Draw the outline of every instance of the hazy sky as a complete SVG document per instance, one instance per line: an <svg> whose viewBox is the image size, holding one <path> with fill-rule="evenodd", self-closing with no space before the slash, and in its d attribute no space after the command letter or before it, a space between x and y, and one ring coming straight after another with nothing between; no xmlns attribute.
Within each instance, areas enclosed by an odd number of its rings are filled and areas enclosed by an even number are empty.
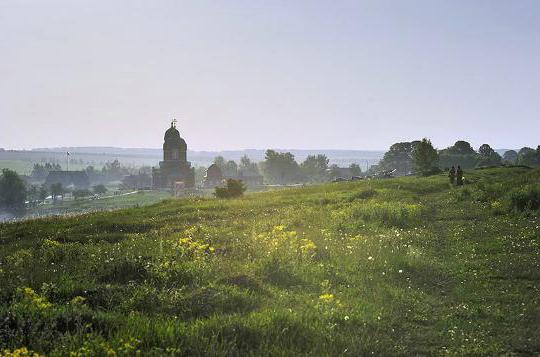
<svg viewBox="0 0 540 357"><path fill-rule="evenodd" d="M393 142L429 137L439 149L459 139L469 140L476 148L485 141L498 149L540 145L540 0L479 1L471 0L276 1L86 0L0 0L0 147L86 146L161 147L164 132L174 115L178 118L180 132L192 150L259 148L385 149Z"/></svg>

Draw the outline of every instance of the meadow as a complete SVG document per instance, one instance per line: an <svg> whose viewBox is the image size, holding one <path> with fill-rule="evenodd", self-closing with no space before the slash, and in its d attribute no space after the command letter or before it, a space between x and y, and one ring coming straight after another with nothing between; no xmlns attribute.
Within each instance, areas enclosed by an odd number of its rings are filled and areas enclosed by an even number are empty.
<svg viewBox="0 0 540 357"><path fill-rule="evenodd" d="M57 215L70 214L78 214L86 212L115 210L132 207L137 207L157 203L172 196L169 192L157 191L134 191L133 193L128 191L118 195L113 195L112 193L108 193L98 199L83 198L79 199L59 200L54 203L43 205L28 209L26 213L26 217Z"/></svg>
<svg viewBox="0 0 540 357"><path fill-rule="evenodd" d="M452 187L445 175L345 182L249 194L237 199L223 200L202 197L171 199L149 206L65 217L53 217L0 225L0 350L6 355L28 351L49 355L186 355L525 355L540 354L540 170L517 167L465 171L466 186Z"/></svg>

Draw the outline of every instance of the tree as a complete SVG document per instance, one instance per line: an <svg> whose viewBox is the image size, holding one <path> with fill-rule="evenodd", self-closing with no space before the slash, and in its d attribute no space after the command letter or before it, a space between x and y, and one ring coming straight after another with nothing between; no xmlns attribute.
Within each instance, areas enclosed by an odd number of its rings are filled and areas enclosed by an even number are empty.
<svg viewBox="0 0 540 357"><path fill-rule="evenodd" d="M226 162L222 172L224 175L225 176L232 177L236 177L238 173L238 166L235 161L231 160L230 160Z"/></svg>
<svg viewBox="0 0 540 357"><path fill-rule="evenodd" d="M214 158L213 163L220 168L223 173L223 171L226 165L226 161L224 157L222 156L218 156Z"/></svg>
<svg viewBox="0 0 540 357"><path fill-rule="evenodd" d="M362 173L362 171L359 165L355 163L351 163L349 167L353 176L360 176Z"/></svg>
<svg viewBox="0 0 540 357"><path fill-rule="evenodd" d="M413 163L415 172L421 175L428 175L438 171L438 154L436 150L429 139L425 138L419 142L414 151L413 156Z"/></svg>
<svg viewBox="0 0 540 357"><path fill-rule="evenodd" d="M518 153L514 150L507 150L503 155L503 160L506 162L513 164L517 162L518 158Z"/></svg>
<svg viewBox="0 0 540 357"><path fill-rule="evenodd" d="M267 150L265 154L265 159L262 164L265 179L269 182L276 183L284 183L293 182L297 180L299 176L299 166L295 159L293 154L289 152L282 153L272 150Z"/></svg>
<svg viewBox="0 0 540 357"><path fill-rule="evenodd" d="M32 203L39 200L39 193L38 186L34 185L31 185L29 189L27 189L27 199Z"/></svg>
<svg viewBox="0 0 540 357"><path fill-rule="evenodd" d="M324 181L326 178L326 172L328 168L329 160L326 155L321 154L317 155L308 155L304 162L300 163L300 169L302 173L307 179L309 181Z"/></svg>
<svg viewBox="0 0 540 357"><path fill-rule="evenodd" d="M93 186L93 192L96 194L105 194L107 192L107 188L102 184L97 185Z"/></svg>
<svg viewBox="0 0 540 357"><path fill-rule="evenodd" d="M91 195L91 193L89 190L85 189L79 189L73 191L73 197L76 199L84 197L87 197Z"/></svg>
<svg viewBox="0 0 540 357"><path fill-rule="evenodd" d="M383 170L392 170L396 169L396 175L404 175L408 174L412 171L413 167L413 153L415 146L420 142L416 141L413 142L401 142L393 144L389 149L384 155L383 159L379 162L378 169Z"/></svg>
<svg viewBox="0 0 540 357"><path fill-rule="evenodd" d="M244 172L254 173L255 174L259 174L259 170L257 165L254 161L253 163L250 158L246 155L245 155L241 157L239 167L238 166L239 171Z"/></svg>
<svg viewBox="0 0 540 357"><path fill-rule="evenodd" d="M527 147L525 147L519 150L518 155L518 162L520 165L533 166L540 166L540 147L539 145L535 151L534 149Z"/></svg>
<svg viewBox="0 0 540 357"><path fill-rule="evenodd" d="M459 140L451 147L447 149L449 153L453 154L464 155L469 155L474 154L476 153L472 147L471 144L466 141L460 140Z"/></svg>
<svg viewBox="0 0 540 357"><path fill-rule="evenodd" d="M39 194L39 199L43 201L44 200L45 200L48 194L47 186L43 185L40 187Z"/></svg>
<svg viewBox="0 0 540 357"><path fill-rule="evenodd" d="M216 187L214 195L218 198L232 198L242 196L246 189L245 185L243 184L241 180L227 179L225 187Z"/></svg>
<svg viewBox="0 0 540 357"><path fill-rule="evenodd" d="M493 150L488 144L484 144L480 146L479 151L479 160L476 166L488 166L499 165L502 163L502 159L500 155Z"/></svg>
<svg viewBox="0 0 540 357"><path fill-rule="evenodd" d="M63 195L65 191L61 183L55 183L50 186L50 191L54 201L55 200L56 200L58 195Z"/></svg>
<svg viewBox="0 0 540 357"><path fill-rule="evenodd" d="M26 197L26 189L24 181L22 180L16 172L8 169L2 169L2 173L0 176L0 206L10 209L15 209L15 210L24 208Z"/></svg>
<svg viewBox="0 0 540 357"><path fill-rule="evenodd" d="M473 168L477 166L479 161L481 158L479 154L475 152L471 145L467 141L459 140L452 146L439 151L439 164L441 168L448 168L452 166L461 166L462 169Z"/></svg>

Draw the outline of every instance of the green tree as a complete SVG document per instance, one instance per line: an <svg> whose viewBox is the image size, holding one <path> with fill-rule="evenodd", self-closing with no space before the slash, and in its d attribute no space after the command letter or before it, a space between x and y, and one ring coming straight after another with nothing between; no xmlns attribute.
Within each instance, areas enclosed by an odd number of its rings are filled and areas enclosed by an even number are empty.
<svg viewBox="0 0 540 357"><path fill-rule="evenodd" d="M378 169L381 170L392 170L396 169L396 175L405 175L410 174L413 169L413 154L415 146L420 142L414 141L412 142L401 142L393 144L389 149L384 155L383 159L379 162Z"/></svg>
<svg viewBox="0 0 540 357"><path fill-rule="evenodd" d="M55 183L50 186L50 191L54 201L55 200L56 200L59 195L63 195L65 191L64 188L61 183Z"/></svg>
<svg viewBox="0 0 540 357"><path fill-rule="evenodd" d="M232 198L242 196L246 190L246 186L242 182L241 180L227 179L225 187L216 187L214 195L218 198Z"/></svg>
<svg viewBox="0 0 540 357"><path fill-rule="evenodd" d="M223 173L226 165L226 161L224 157L222 156L218 156L214 158L213 163L221 169L222 173Z"/></svg>
<svg viewBox="0 0 540 357"><path fill-rule="evenodd" d="M454 145L439 151L439 166L444 169L448 168L452 166L460 166L464 169L476 167L478 163L481 158L479 154L475 152L471 145L467 142L462 140L458 140Z"/></svg>
<svg viewBox="0 0 540 357"><path fill-rule="evenodd" d="M102 184L97 185L93 186L93 192L96 194L105 194L107 192L107 188Z"/></svg>
<svg viewBox="0 0 540 357"><path fill-rule="evenodd" d="M484 144L480 146L479 151L479 160L477 164L477 166L488 166L499 165L502 163L502 159L500 155L493 150L488 144Z"/></svg>
<svg viewBox="0 0 540 357"><path fill-rule="evenodd" d="M232 160L230 160L225 163L225 166L222 172L224 175L225 176L232 177L236 177L238 173L238 166L236 162Z"/></svg>
<svg viewBox="0 0 540 357"><path fill-rule="evenodd" d="M247 172L257 174L259 174L259 170L257 164L257 163L251 161L251 159L246 155L245 155L241 157L239 167L238 166L239 171L243 172Z"/></svg>
<svg viewBox="0 0 540 357"><path fill-rule="evenodd" d="M460 140L458 141L456 141L456 142L453 146L446 149L449 153L453 154L462 155L473 155L476 153L471 144L466 141Z"/></svg>
<svg viewBox="0 0 540 357"><path fill-rule="evenodd" d="M355 163L351 163L349 167L353 176L360 176L362 173L362 171L359 165Z"/></svg>
<svg viewBox="0 0 540 357"><path fill-rule="evenodd" d="M26 197L26 189L24 181L22 180L16 172L8 169L2 169L2 173L0 176L0 206L10 209L20 209L24 208Z"/></svg>
<svg viewBox="0 0 540 357"><path fill-rule="evenodd" d="M300 170L304 176L308 181L318 182L326 180L326 172L328 168L329 160L326 156L327 155L320 154L316 155L308 155L306 159L300 165Z"/></svg>
<svg viewBox="0 0 540 357"><path fill-rule="evenodd" d="M535 151L534 149L527 147L525 147L519 150L518 155L518 162L520 165L533 166L540 166L540 147L539 145Z"/></svg>
<svg viewBox="0 0 540 357"><path fill-rule="evenodd" d="M273 183L288 183L296 181L299 176L299 166L295 159L293 154L289 152L282 153L272 150L267 150L265 154L265 159L262 163L263 171L266 181Z"/></svg>
<svg viewBox="0 0 540 357"><path fill-rule="evenodd" d="M48 194L48 191L46 186L45 185L41 185L39 192L39 199L43 201L44 200L45 200Z"/></svg>
<svg viewBox="0 0 540 357"><path fill-rule="evenodd" d="M424 138L419 142L414 151L413 156L413 162L414 168L416 173L422 175L428 175L438 171L438 155L437 151L433 146L430 140Z"/></svg>
<svg viewBox="0 0 540 357"><path fill-rule="evenodd" d="M27 199L32 202L39 200L39 191L37 186L35 185L31 185L27 190Z"/></svg>
<svg viewBox="0 0 540 357"><path fill-rule="evenodd" d="M76 199L84 197L87 197L91 195L91 193L89 190L85 189L78 189L73 191L73 197Z"/></svg>
<svg viewBox="0 0 540 357"><path fill-rule="evenodd" d="M507 150L503 155L503 160L506 162L513 164L517 162L518 158L518 153L514 150Z"/></svg>

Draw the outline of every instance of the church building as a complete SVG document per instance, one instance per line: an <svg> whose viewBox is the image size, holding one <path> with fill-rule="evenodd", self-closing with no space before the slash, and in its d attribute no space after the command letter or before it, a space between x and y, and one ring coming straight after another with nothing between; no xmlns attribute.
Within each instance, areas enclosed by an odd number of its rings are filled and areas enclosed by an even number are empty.
<svg viewBox="0 0 540 357"><path fill-rule="evenodd" d="M173 120L169 129L165 131L163 149L163 161L159 161L159 168L152 168L152 187L156 189L171 189L180 184L187 188L194 188L194 170L191 166L191 164L187 159L187 145L184 139L181 138L179 132L176 128L176 120Z"/></svg>

